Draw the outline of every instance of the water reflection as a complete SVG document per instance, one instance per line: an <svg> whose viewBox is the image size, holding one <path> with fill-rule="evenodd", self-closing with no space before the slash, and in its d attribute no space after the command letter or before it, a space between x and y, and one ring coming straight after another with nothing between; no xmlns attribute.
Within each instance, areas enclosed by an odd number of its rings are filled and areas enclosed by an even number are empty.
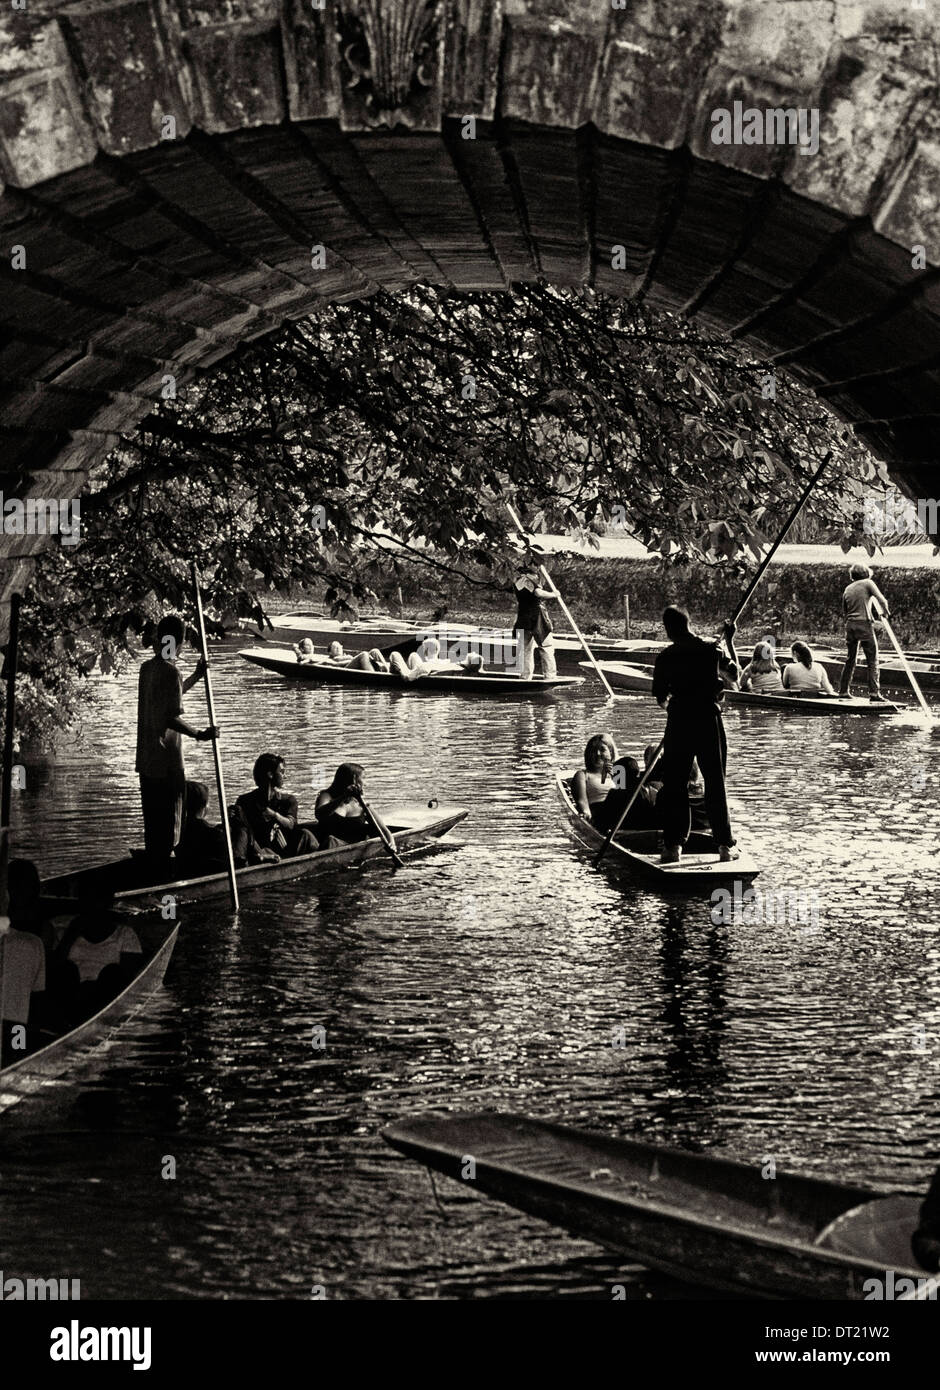
<svg viewBox="0 0 940 1390"><path fill-rule="evenodd" d="M902 1186L921 1182L933 1166L940 1135L940 954L934 949L940 744L922 728L860 719L790 718L742 709L728 715L734 818L763 867L761 887L813 891L820 906L818 931L797 923L716 926L703 899L665 902L649 889L596 872L568 841L550 787L555 767L577 765L588 733L607 726L627 752L658 740L663 716L644 699L604 706L598 687L528 705L290 686L223 653L215 677L229 797L248 785L254 756L269 747L287 755L292 788L307 808L321 777L346 757L364 762L376 807L436 796L472 806L456 847L392 872L389 862L245 895L237 920L220 907L187 912L165 991L82 1076L13 1111L0 1136L0 1268L37 1273L66 1270L82 1278L84 1296L305 1297L316 1280L334 1297L610 1297L610 1283L627 1283L632 1296L688 1297L680 1286L628 1272L620 1262L525 1217L441 1183L442 1218L424 1173L381 1144L381 1125L410 1112L433 1107L512 1109L758 1161L771 1153L780 1166ZM104 687L100 711L52 776L32 772L15 808L16 852L34 855L48 872L123 852L140 838L133 764L134 671ZM190 773L212 783L211 749L187 745ZM177 1179L160 1177L166 1155L176 1158ZM313 1046L314 1027L326 1029L326 1048Z"/></svg>

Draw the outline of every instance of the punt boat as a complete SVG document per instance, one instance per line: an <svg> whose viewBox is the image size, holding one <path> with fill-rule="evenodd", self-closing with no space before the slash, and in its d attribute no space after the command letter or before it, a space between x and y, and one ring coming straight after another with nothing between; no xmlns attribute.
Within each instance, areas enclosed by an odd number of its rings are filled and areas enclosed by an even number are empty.
<svg viewBox="0 0 940 1390"><path fill-rule="evenodd" d="M42 896L50 910L63 901L74 909L76 900L85 889L103 887L115 891L115 908L126 907L152 912L161 908L167 895L172 896L178 905L228 896L229 889L228 872L152 884L142 881L143 857L139 855L67 873L42 881ZM383 841L375 837L356 843L318 850L309 854L284 858L278 862L251 865L235 870L240 892L365 862L386 854ZM433 803L426 805L411 804L390 809L384 816L401 856L416 855L468 816L468 808Z"/></svg>
<svg viewBox="0 0 940 1390"><path fill-rule="evenodd" d="M134 922L134 928L143 948L140 968L133 979L94 1015L71 1029L51 1038L43 1046L0 1069L0 1112L8 1109L21 1100L42 1090L65 1072L79 1063L131 1016L144 1006L161 985L177 940L178 925L171 921L146 919Z"/></svg>
<svg viewBox="0 0 940 1390"><path fill-rule="evenodd" d="M574 676L538 677L527 680L508 672L486 672L479 674L439 672L406 683L393 673L365 671L318 660L300 663L294 653L287 650L249 649L238 652L242 658L264 669L289 679L354 688L383 688L399 693L422 691L465 695L538 696L563 688L583 684L583 678Z"/></svg>
<svg viewBox="0 0 940 1390"><path fill-rule="evenodd" d="M917 1225L921 1199L792 1173L764 1177L761 1162L746 1163L603 1135L513 1114L475 1113L446 1115L430 1113L388 1126L382 1137L399 1152L459 1181L462 1190L476 1190L685 1282L751 1297L828 1299L917 1298L917 1291L932 1282L911 1253L910 1239ZM466 1179L468 1157L474 1160L474 1176Z"/></svg>
<svg viewBox="0 0 940 1390"><path fill-rule="evenodd" d="M773 694L728 689L723 693L726 704L782 711L789 714L812 715L833 715L858 714L878 717L899 712L899 706L890 702L873 703L869 700L853 696L842 698L793 693ZM652 691L653 678L651 670L634 664L618 662L603 662L598 665L613 688L638 693ZM579 663L586 671L592 669L589 663Z"/></svg>
<svg viewBox="0 0 940 1390"><path fill-rule="evenodd" d="M910 654L909 663L920 686L928 694L940 694L940 658L931 653ZM879 672L882 685L910 689L910 682L906 672L897 659L887 654L888 648L882 648L879 660ZM834 684L838 684L847 656L831 650L814 650L814 658L823 668ZM634 665L652 667L655 661L655 652L636 651L628 658ZM867 686L866 662L861 652L853 679L854 686Z"/></svg>
<svg viewBox="0 0 940 1390"><path fill-rule="evenodd" d="M517 647L513 629L447 622L422 623L381 615L346 623L312 614L295 613L272 617L267 633L251 623L245 625L247 631L266 640L269 636L273 646L283 646L309 639L316 649L325 649L330 642L338 640L346 650L352 653L377 648L387 655L393 650L408 656L425 638L436 637L443 646L458 645L467 651L480 651L488 665L498 666L511 665L516 661ZM635 639L630 640L593 632L586 635L597 659L630 660L636 654L654 656L666 643ZM573 632L557 631L553 634L556 659L559 666L567 669L576 665L585 652L580 641Z"/></svg>
<svg viewBox="0 0 940 1390"><path fill-rule="evenodd" d="M622 831L608 846L602 862L611 873L623 872L649 880L665 891L686 891L734 881L748 884L760 873L759 867L750 856L742 852L738 859L722 863L710 836L698 835L691 837L679 861L672 864L660 864L660 840L659 831ZM573 837L581 847L595 853L603 846L606 836L581 815L572 799L569 782L562 774L556 774L556 790Z"/></svg>

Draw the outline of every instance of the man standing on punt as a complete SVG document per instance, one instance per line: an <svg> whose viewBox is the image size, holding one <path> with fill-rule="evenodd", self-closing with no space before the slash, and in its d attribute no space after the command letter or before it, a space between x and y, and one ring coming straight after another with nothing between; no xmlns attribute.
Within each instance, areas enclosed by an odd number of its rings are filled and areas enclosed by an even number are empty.
<svg viewBox="0 0 940 1390"><path fill-rule="evenodd" d="M660 862L677 863L691 828L688 787L693 761L697 759L705 783L705 808L722 863L739 857L730 825L725 786L727 746L721 711L723 685L720 674L718 646L691 633L688 616L683 609L670 606L663 612L663 623L671 644L658 655L654 668L652 693L667 714L663 754L663 786L656 801L663 814L664 849ZM724 631L729 644L736 628L729 622Z"/></svg>
<svg viewBox="0 0 940 1390"><path fill-rule="evenodd" d="M139 676L136 769L139 775L145 835L145 847L151 870L159 878L170 871L172 853L181 835L186 780L181 734L203 742L218 736L218 729L211 727L197 731L182 718L182 697L204 673L204 661L200 658L193 673L184 682L176 664L185 636L185 625L179 616L171 614L163 617L157 625L153 657L142 664Z"/></svg>
<svg viewBox="0 0 940 1390"><path fill-rule="evenodd" d="M860 644L866 656L869 692L871 702L883 702L885 698L881 695L878 659L879 650L872 617L872 602L877 603L885 617L891 617L887 601L872 578L872 570L864 564L853 564L850 568L850 582L843 592L843 613L846 626L847 660L841 673L839 692L843 696L849 694L855 670L858 650Z"/></svg>

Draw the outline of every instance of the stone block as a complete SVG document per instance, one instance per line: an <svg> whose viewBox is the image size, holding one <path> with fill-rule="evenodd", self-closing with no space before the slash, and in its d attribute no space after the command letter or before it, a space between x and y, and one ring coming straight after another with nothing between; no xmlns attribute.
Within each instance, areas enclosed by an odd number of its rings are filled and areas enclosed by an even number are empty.
<svg viewBox="0 0 940 1390"><path fill-rule="evenodd" d="M11 12L8 5L0 18L0 175L5 183L27 189L90 162L98 151L93 128L86 117L61 30L53 20L35 20L29 12Z"/></svg>
<svg viewBox="0 0 940 1390"><path fill-rule="evenodd" d="M207 133L221 133L253 126L279 123L286 116L285 97L281 77L282 54L280 29L265 20L255 22L227 23L190 29L185 33L185 49L193 83L194 122Z"/></svg>
<svg viewBox="0 0 940 1390"><path fill-rule="evenodd" d="M57 11L81 82L100 148L118 156L160 142L165 117L173 117L179 138L188 134L191 122L180 85L178 56L163 34L153 0L80 0Z"/></svg>

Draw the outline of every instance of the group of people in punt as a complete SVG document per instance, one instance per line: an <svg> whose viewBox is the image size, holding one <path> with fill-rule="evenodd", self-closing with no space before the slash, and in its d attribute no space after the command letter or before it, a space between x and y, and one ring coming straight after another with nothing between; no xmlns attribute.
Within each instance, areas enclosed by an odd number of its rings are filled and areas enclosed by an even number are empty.
<svg viewBox="0 0 940 1390"><path fill-rule="evenodd" d="M311 639L304 639L293 648L299 664L321 663L326 662L353 670L389 674L409 683L425 676L444 673L458 675L478 675L484 672L484 662L481 653L471 651L457 661L441 656L441 646L437 638L430 636L421 641L418 647L406 657L401 652L393 651L387 656L380 650L375 648L349 656L338 641L330 643L326 656L316 653Z"/></svg>
<svg viewBox="0 0 940 1390"><path fill-rule="evenodd" d="M727 744L722 717L723 692L730 688L785 695L836 695L826 673L805 642L793 642L790 661L781 671L770 639L758 644L749 662L741 669L734 644L736 625L730 621L723 626L722 646L693 634L686 610L672 606L665 608L662 621L670 643L656 656L651 693L667 714L660 768L644 776L635 758L618 756L610 735L595 735L587 744L584 767L573 779L572 792L580 812L607 834L621 821L625 829L659 829L663 842L661 863L678 863L693 828L709 827L721 862L739 858L730 821L726 791ZM848 694L859 646L865 650L871 700L881 701L874 617L890 617L887 600L875 584L868 566L854 564L842 599L849 655L841 676L839 695ZM655 750L646 750L647 770Z"/></svg>
<svg viewBox="0 0 940 1390"><path fill-rule="evenodd" d="M140 939L128 921L113 909L114 892L94 880L80 892L78 913L68 922L42 901L40 875L35 862L25 859L12 859L8 866L8 901L9 929L0 936L0 1057L6 1066L42 1044L44 1032L52 1036L92 1015L127 984L135 975L142 951Z"/></svg>
<svg viewBox="0 0 940 1390"><path fill-rule="evenodd" d="M183 718L183 695L205 671L200 658L192 675L184 681L177 664L185 639L185 623L176 615L166 615L155 628L154 656L143 663L139 672L136 770L139 774L148 880L156 883L224 871L228 861L224 826L206 822L210 791L204 782L187 780L182 745L183 735L202 741L218 738L217 727L196 730ZM394 840L377 814L367 810L363 801L363 766L348 761L339 766L330 785L317 793L312 823L300 823L296 798L284 791L285 761L279 753L267 752L257 757L253 769L254 789L238 797L227 813L236 867L261 863L354 842L379 833L394 847Z"/></svg>

